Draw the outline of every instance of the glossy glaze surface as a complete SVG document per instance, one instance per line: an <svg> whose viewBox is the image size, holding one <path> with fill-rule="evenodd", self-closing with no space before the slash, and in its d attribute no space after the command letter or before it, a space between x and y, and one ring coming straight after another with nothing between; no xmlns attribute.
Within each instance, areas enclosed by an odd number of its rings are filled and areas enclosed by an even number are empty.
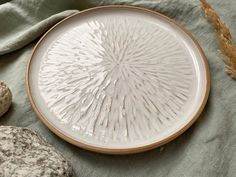
<svg viewBox="0 0 236 177"><path fill-rule="evenodd" d="M108 148L129 148L142 146L162 140L174 133L191 120L199 107L206 91L206 81L203 61L199 59L200 53L190 38L174 25L154 15L135 10L118 8L113 10L96 11L82 15L78 18L74 17L56 29L44 39L33 57L38 61L32 63L31 73L32 93L38 107L43 114L53 125L72 138L80 142L94 146Z"/></svg>

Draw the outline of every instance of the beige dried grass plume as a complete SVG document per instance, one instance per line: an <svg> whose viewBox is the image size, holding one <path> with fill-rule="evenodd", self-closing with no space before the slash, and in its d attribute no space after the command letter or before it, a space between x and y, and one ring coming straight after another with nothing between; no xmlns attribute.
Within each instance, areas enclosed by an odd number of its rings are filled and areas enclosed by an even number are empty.
<svg viewBox="0 0 236 177"><path fill-rule="evenodd" d="M209 18L213 25L216 30L216 33L218 38L220 51L226 56L224 59L224 60L226 67L226 71L232 78L236 79L236 45L234 45L232 41L232 37L229 30L224 23L225 22L222 22L220 18L216 12L206 0L200 0L202 5L202 9L204 10L206 16Z"/></svg>

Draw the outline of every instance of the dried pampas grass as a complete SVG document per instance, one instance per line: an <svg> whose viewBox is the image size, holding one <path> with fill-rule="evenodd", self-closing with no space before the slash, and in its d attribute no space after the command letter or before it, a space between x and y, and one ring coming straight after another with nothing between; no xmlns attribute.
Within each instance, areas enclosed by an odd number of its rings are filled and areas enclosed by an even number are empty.
<svg viewBox="0 0 236 177"><path fill-rule="evenodd" d="M200 0L202 5L202 9L204 10L206 16L209 18L213 25L216 30L217 35L219 42L219 47L221 52L226 56L224 59L224 60L226 67L226 71L232 78L236 79L236 45L234 45L232 41L232 37L229 30L226 26L221 20L217 13L216 12L206 0Z"/></svg>

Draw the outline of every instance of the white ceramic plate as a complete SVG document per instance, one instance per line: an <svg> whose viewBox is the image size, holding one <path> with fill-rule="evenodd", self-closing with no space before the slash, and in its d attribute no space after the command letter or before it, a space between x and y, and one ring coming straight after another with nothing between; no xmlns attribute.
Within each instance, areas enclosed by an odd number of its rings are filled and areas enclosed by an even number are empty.
<svg viewBox="0 0 236 177"><path fill-rule="evenodd" d="M57 24L44 35L35 48L28 66L27 75L27 89L29 97L34 109L45 124L55 133L67 141L83 148L103 153L122 154L140 152L159 146L175 138L187 129L197 118L205 105L209 91L209 73L207 63L201 48L188 32L171 20L160 14L145 9L125 6L106 6L83 11L68 18Z"/></svg>

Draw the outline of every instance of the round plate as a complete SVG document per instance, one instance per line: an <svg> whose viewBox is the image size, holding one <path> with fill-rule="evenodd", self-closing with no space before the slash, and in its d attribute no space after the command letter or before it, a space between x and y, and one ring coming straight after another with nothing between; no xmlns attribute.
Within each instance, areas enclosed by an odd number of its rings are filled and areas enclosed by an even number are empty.
<svg viewBox="0 0 236 177"><path fill-rule="evenodd" d="M157 147L175 138L185 131L197 118L203 109L209 93L209 74L207 62L200 46L187 31L170 19L158 13L138 7L122 6L104 6L83 11L69 17L57 24L45 34L35 47L27 71L27 92L34 109L46 126L59 136L69 142L83 148L98 152L113 154L123 154L140 152Z"/></svg>

